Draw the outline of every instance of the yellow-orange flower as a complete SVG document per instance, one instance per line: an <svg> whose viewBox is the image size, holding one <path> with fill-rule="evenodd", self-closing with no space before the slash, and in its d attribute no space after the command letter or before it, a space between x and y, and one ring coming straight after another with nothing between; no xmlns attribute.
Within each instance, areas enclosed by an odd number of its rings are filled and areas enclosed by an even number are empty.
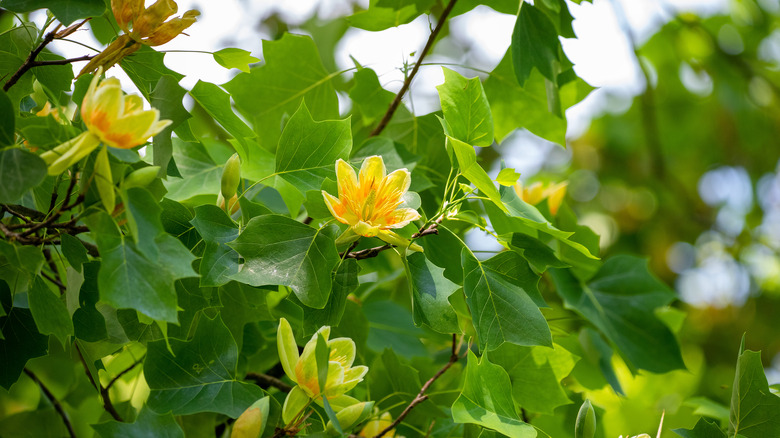
<svg viewBox="0 0 780 438"><path fill-rule="evenodd" d="M136 95L124 95L118 79L110 78L98 83L103 69L99 68L82 101L81 117L89 130L41 155L48 166L48 174L58 175L94 150L101 142L112 147L127 149L143 144L152 136L157 134L170 124L170 120L159 120L159 113L157 109L143 110L141 98Z"/></svg>
<svg viewBox="0 0 780 438"><path fill-rule="evenodd" d="M115 148L128 149L143 144L152 136L157 134L170 124L171 120L159 120L159 113L157 109L144 110L141 97L137 95L124 95L119 80L115 78L109 78L103 81L98 85L100 70L92 81L83 99L81 109L81 116L89 131L96 136L104 143Z"/></svg>
<svg viewBox="0 0 780 438"><path fill-rule="evenodd" d="M515 190L518 196L525 202L534 205L539 203L545 199L548 199L548 206L551 214L556 215L566 193L568 182L555 183L550 183L545 186L540 182L536 182L527 187L523 187L522 182L518 182L515 186Z"/></svg>
<svg viewBox="0 0 780 438"><path fill-rule="evenodd" d="M358 176L348 163L340 159L336 163L336 169L338 188L338 198L324 191L322 193L329 210L338 221L348 225L355 234L366 237L378 237L386 242L400 246L409 246L409 241L390 230L405 227L411 221L420 219L420 215L415 209L398 207L403 203L403 195L408 191L411 180L410 172L406 169L399 169L387 175L382 156L372 156L364 159ZM410 249L421 251L419 245L411 244Z"/></svg>
<svg viewBox="0 0 780 438"><path fill-rule="evenodd" d="M78 76L94 71L99 67L109 68L126 56L136 51L143 45L155 46L167 43L181 33L195 22L200 13L196 10L188 10L182 16L167 20L179 10L176 2L172 0L158 0L148 8L144 8L144 0L112 0L111 5L113 13L119 26L126 34L121 35L102 52L91 60L80 72Z"/></svg>

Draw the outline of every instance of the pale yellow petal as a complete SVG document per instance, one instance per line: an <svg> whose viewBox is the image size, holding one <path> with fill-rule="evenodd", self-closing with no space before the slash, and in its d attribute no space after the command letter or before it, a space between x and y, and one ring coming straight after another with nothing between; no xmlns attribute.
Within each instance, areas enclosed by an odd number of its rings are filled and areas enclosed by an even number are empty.
<svg viewBox="0 0 780 438"><path fill-rule="evenodd" d="M549 189L547 197L548 201L548 206L550 211L553 216L556 215L559 208L565 196L566 191L568 183L564 182L553 186Z"/></svg>
<svg viewBox="0 0 780 438"><path fill-rule="evenodd" d="M327 343L330 348L330 361L338 361L343 367L348 368L353 364L356 353L356 347L354 342L351 338L334 338Z"/></svg>
<svg viewBox="0 0 780 438"><path fill-rule="evenodd" d="M358 234L365 237L372 237L377 236L380 230L379 226L372 225L363 221L359 221L352 226L353 230Z"/></svg>
<svg viewBox="0 0 780 438"><path fill-rule="evenodd" d="M354 198L358 183L355 171L346 161L339 159L336 163L336 170L338 190L339 197L343 202Z"/></svg>
<svg viewBox="0 0 780 438"><path fill-rule="evenodd" d="M346 219L346 211L339 199L331 195L323 190L322 194L326 205L333 216L335 218L339 221L345 224L351 223Z"/></svg>
<svg viewBox="0 0 780 438"><path fill-rule="evenodd" d="M420 218L420 214L416 210L408 208L401 208L393 211L386 219L387 219L385 228L397 229L405 226L411 222Z"/></svg>

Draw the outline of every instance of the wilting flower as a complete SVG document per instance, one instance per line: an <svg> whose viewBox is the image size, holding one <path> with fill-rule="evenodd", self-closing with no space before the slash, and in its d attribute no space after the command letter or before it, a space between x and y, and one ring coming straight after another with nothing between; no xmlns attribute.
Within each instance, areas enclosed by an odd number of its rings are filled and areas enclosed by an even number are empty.
<svg viewBox="0 0 780 438"><path fill-rule="evenodd" d="M127 149L143 144L152 136L157 134L170 124L170 120L159 120L159 113L157 109L143 110L141 98L136 95L124 95L118 79L110 78L98 83L102 69L98 69L83 99L81 107L81 117L89 130L41 155L44 160L49 166L48 174L57 175L93 151L101 142L112 147Z"/></svg>
<svg viewBox="0 0 780 438"><path fill-rule="evenodd" d="M121 35L102 52L90 61L82 70L79 75L91 72L101 66L107 69L118 62L123 58L139 49L142 45L157 46L168 42L181 33L195 22L199 12L195 10L188 10L182 16L167 20L179 10L176 2L172 0L158 0L148 8L144 8L144 0L111 0L111 6L118 25L126 33Z"/></svg>
<svg viewBox="0 0 780 438"><path fill-rule="evenodd" d="M536 182L527 187L523 187L522 182L518 182L515 186L515 191L520 198L527 203L534 205L539 203L545 199L548 199L548 206L551 214L556 215L565 195L568 182L555 183L550 183L545 186L540 182Z"/></svg>
<svg viewBox="0 0 780 438"><path fill-rule="evenodd" d="M348 163L340 159L336 163L336 170L338 186L338 198L322 190L325 202L333 216L342 223L347 224L356 235L367 237L378 237L386 242L403 247L409 246L413 250L422 251L422 248L415 244L409 245L409 241L390 230L403 227L412 221L420 218L420 214L412 208L398 208L403 202L402 196L408 191L411 180L410 172L406 169L399 169L387 175L382 156L372 156L364 159L358 176Z"/></svg>
<svg viewBox="0 0 780 438"><path fill-rule="evenodd" d="M330 330L329 326L322 327L318 332L314 334L299 356L291 327L286 319L282 318L278 329L277 340L280 358L285 372L305 393L309 398L314 399L321 396L332 398L343 394L355 387L363 378L369 369L364 365L352 367L356 353L355 342L349 338L337 338L329 340ZM322 336L326 340L329 351L328 370L325 384L321 387L318 375L318 366L315 355L318 336Z"/></svg>

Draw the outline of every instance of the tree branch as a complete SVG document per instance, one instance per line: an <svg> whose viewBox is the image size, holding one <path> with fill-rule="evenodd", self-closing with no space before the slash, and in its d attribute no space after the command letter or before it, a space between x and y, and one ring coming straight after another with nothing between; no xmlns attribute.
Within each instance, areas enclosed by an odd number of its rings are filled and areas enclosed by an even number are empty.
<svg viewBox="0 0 780 438"><path fill-rule="evenodd" d="M344 253L340 253L339 256L345 259L353 258L354 259L359 260L376 257L383 251L396 247L395 245L389 244L385 244L380 246L365 249L357 251L352 251L352 247ZM417 239L417 238L432 234L438 234L438 226L441 221L439 220L412 235L412 239Z"/></svg>
<svg viewBox="0 0 780 438"><path fill-rule="evenodd" d="M270 387L274 387L278 389L283 392L289 392L294 388L281 380L275 377L266 374L260 373L248 372L245 378L252 381L257 385L264 389L266 389Z"/></svg>
<svg viewBox="0 0 780 438"><path fill-rule="evenodd" d="M106 392L110 389L117 380L130 371L135 368L138 364L142 363L145 357L146 356L143 356L137 360L133 363L127 368L118 373L106 386L105 388Z"/></svg>
<svg viewBox="0 0 780 438"><path fill-rule="evenodd" d="M54 407L57 412L60 416L71 438L76 438L76 435L72 425L64 409L61 404L51 392L35 374L27 368L24 368L24 372L41 388L41 390Z"/></svg>
<svg viewBox="0 0 780 438"><path fill-rule="evenodd" d="M401 102L404 95L408 90L413 79L417 73L425 57L431 48L435 40L442 28L453 8L457 0L450 0L439 18L436 26L430 35L417 61L409 75L405 80L401 88L390 105L383 117L375 128L368 136L371 137L379 135L387 126Z"/></svg>
<svg viewBox="0 0 780 438"><path fill-rule="evenodd" d="M380 438L398 426L414 407L427 400L428 396L424 394L432 384L451 367L454 363L458 361L457 346L457 338L455 334L452 335L452 351L448 362L432 377L424 384L417 395L412 401L396 419L393 423L381 431L372 438Z"/></svg>

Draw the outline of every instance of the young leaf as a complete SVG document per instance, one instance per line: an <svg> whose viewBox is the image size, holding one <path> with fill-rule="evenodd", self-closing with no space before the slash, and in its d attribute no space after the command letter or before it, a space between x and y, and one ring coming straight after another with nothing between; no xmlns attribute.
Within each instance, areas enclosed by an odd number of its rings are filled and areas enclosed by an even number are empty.
<svg viewBox="0 0 780 438"><path fill-rule="evenodd" d="M768 382L761 361L761 353L744 349L744 336L737 363L735 377L732 389L731 406L729 422L729 435L738 435L748 438L756 438L774 436L780 436L780 398L769 391Z"/></svg>
<svg viewBox="0 0 780 438"><path fill-rule="evenodd" d="M255 385L236 380L236 369L238 361L238 347L218 314L213 320L203 315L191 340L187 341L170 339L170 352L166 346L165 341L150 342L144 365L144 374L151 390L147 405L156 412L165 412L172 411L174 415L186 415L202 412L218 412L233 418L237 417L254 402L263 396L263 391Z"/></svg>
<svg viewBox="0 0 780 438"><path fill-rule="evenodd" d="M473 352L469 351L463 390L452 406L452 418L457 423L472 423L493 429L505 435L518 438L533 438L537 436L536 429L519 419L511 393L511 385L509 377L502 367L492 364L484 354L479 362Z"/></svg>
<svg viewBox="0 0 780 438"><path fill-rule="evenodd" d="M301 302L310 307L324 308L331 288L331 272L339 260L334 241L319 229L315 229L289 218L278 215L264 215L253 218L235 241L229 243L244 259L243 267L233 278L239 281L255 286L280 284L291 287Z"/></svg>
<svg viewBox="0 0 780 438"><path fill-rule="evenodd" d="M520 176L521 175L514 170L516 169L507 168L503 168L499 173L496 178L496 182L503 186L511 187L516 184Z"/></svg>
<svg viewBox="0 0 780 438"><path fill-rule="evenodd" d="M219 64L227 69L236 68L246 73L250 73L249 64L259 62L259 59L251 56L251 52L242 49L234 48L225 48L213 53L214 60Z"/></svg>
<svg viewBox="0 0 780 438"><path fill-rule="evenodd" d="M441 103L443 115L447 126L447 134L470 145L479 146L490 146L493 142L493 120L488 102L479 77L467 79L456 72L443 67L445 82L437 87Z"/></svg>
<svg viewBox="0 0 780 438"><path fill-rule="evenodd" d="M447 135L447 145L454 151L461 173L497 206L501 211L507 212L506 208L501 200L501 196L499 192L496 188L492 180L481 166L477 162L477 157L473 147L470 145Z"/></svg>

